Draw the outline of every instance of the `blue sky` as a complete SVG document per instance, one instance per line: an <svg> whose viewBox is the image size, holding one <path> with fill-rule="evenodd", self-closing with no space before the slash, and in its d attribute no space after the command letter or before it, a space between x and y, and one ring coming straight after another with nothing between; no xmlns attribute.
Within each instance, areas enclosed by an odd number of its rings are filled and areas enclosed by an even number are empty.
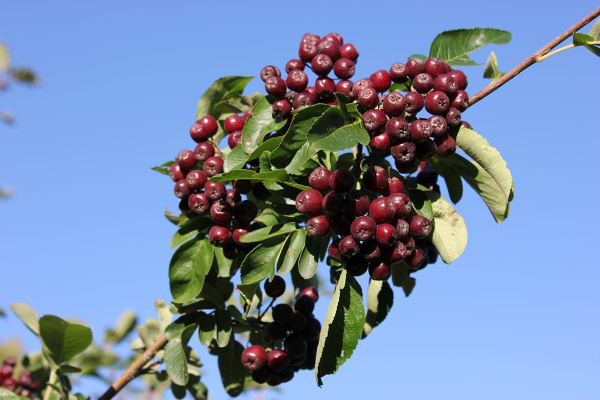
<svg viewBox="0 0 600 400"><path fill-rule="evenodd" d="M472 56L483 63L492 49L496 52L501 70L507 71L599 5L595 1L579 1L429 2L427 6L403 5L398 2L306 1L293 3L112 1L6 1L2 6L0 39L10 45L15 63L32 66L41 76L44 85L36 89L16 88L0 96L0 109L11 109L18 120L14 127L0 126L0 184L12 187L17 196L0 204L0 308L18 300L31 304L38 312L77 317L90 323L97 337L124 309L136 309L142 318L154 316L153 299L170 300L167 275L172 227L161 215L165 207L176 209L170 180L148 169L191 146L187 131L194 118L197 99L213 80L224 75L256 75L266 63L281 66L295 55L301 34L338 32L360 49L357 78L418 53L426 53L435 34L447 29L480 26L502 28L514 33L510 45L490 47ZM279 393L268 393L264 399L364 398L370 395L418 400L593 399L600 398L600 352L597 335L600 274L595 252L600 218L594 206L600 193L597 185L598 117L600 82L597 77L599 59L583 49L574 49L536 65L466 112L464 117L501 152L514 175L516 190L510 218L498 227L479 198L469 191L457 206L469 227L469 243L465 254L450 267L439 263L418 273L416 291L406 300L398 289L390 317L361 343L351 360L319 390L310 371L300 374ZM13 316L0 321L0 341L21 335L28 350L37 350L37 342ZM201 351L206 367L205 381L215 399L226 399L213 359ZM471 94L485 85L481 67L466 68ZM261 90L260 79L249 84L249 91ZM317 313L322 318L327 302L321 300ZM94 394L100 386L88 384Z"/></svg>

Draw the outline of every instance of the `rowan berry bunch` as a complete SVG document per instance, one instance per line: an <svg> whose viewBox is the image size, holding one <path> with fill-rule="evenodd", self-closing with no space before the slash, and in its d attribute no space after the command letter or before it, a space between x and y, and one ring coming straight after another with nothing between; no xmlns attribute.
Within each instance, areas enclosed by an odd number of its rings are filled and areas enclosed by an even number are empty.
<svg viewBox="0 0 600 400"><path fill-rule="evenodd" d="M14 357L9 357L5 359L0 367L0 386L9 390L23 397L32 398L39 394L38 392L40 388L40 382L33 378L31 371L27 370L23 370L18 377L14 378L15 368L17 361Z"/></svg>
<svg viewBox="0 0 600 400"><path fill-rule="evenodd" d="M313 287L308 287L301 291L293 307L283 302L271 308L273 321L267 326L266 333L270 346L266 348L260 345L254 345L246 348L242 354L241 361L243 365L251 371L252 378L255 382L275 386L291 380L296 372L302 369L314 369L315 365L317 346L322 324L312 315L318 296L318 291ZM286 287L285 281L280 276L275 276L272 281L265 281L264 290L266 295L275 299L284 294Z"/></svg>

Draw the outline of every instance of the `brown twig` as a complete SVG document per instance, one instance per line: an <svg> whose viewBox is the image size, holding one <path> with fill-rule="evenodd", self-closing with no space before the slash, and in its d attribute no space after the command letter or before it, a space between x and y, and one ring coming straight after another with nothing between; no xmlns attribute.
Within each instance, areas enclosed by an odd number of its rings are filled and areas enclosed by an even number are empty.
<svg viewBox="0 0 600 400"><path fill-rule="evenodd" d="M165 334L163 334L157 338L157 340L140 355L108 389L98 400L105 400L112 399L122 388L139 375L141 371L147 363L153 359L157 352L161 350L167 344L167 338Z"/></svg>
<svg viewBox="0 0 600 400"><path fill-rule="evenodd" d="M539 61L539 58L545 55L576 32L600 15L600 8L598 8L591 13L543 47L525 60L499 79L492 82L488 86L477 93L470 98L469 101L470 106L471 106L490 94L530 66Z"/></svg>

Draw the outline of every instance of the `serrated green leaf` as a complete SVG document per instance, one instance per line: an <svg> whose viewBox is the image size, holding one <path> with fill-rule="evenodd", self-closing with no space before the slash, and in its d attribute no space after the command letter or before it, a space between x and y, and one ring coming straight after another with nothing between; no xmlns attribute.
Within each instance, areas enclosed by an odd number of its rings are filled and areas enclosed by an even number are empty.
<svg viewBox="0 0 600 400"><path fill-rule="evenodd" d="M285 224L280 224L258 229L241 236L240 240L242 243L246 243L261 242L269 238L281 235L284 235L294 231L297 229L295 223L283 223Z"/></svg>
<svg viewBox="0 0 600 400"><path fill-rule="evenodd" d="M27 328L31 330L34 334L39 335L39 318L37 314L34 309L25 303L14 303L9 307L21 321L25 324Z"/></svg>
<svg viewBox="0 0 600 400"><path fill-rule="evenodd" d="M246 86L254 77L231 76L227 76L218 79L205 91L198 103L196 115L196 121L207 115L211 115L217 119L221 114L220 112L216 112L215 106L225 100L235 97L240 96Z"/></svg>
<svg viewBox="0 0 600 400"><path fill-rule="evenodd" d="M458 258L464 251L467 245L468 235L466 225L461 215L440 195L433 191L427 191L426 194L432 203L434 217L433 220L434 229L431 235L431 240L444 262L449 264Z"/></svg>
<svg viewBox="0 0 600 400"><path fill-rule="evenodd" d="M124 311L119 318L114 328L106 329L104 341L108 343L113 343L113 344L121 342L130 332L134 330L137 323L137 316L135 312L131 311Z"/></svg>
<svg viewBox="0 0 600 400"><path fill-rule="evenodd" d="M198 237L197 239L189 241L180 246L175 252L170 262L169 273L170 288L174 301L179 302L184 302L192 300L199 294L202 289L205 277L210 270L213 259L213 253L212 246L206 237Z"/></svg>
<svg viewBox="0 0 600 400"><path fill-rule="evenodd" d="M284 137L282 136L278 136L269 139L260 144L260 145L257 149L253 151L249 157L250 161L258 158L265 152L273 152L281 143Z"/></svg>
<svg viewBox="0 0 600 400"><path fill-rule="evenodd" d="M249 159L249 157L241 146L236 146L225 158L223 168L224 172L229 172L233 170L238 169L242 167L246 164Z"/></svg>
<svg viewBox="0 0 600 400"><path fill-rule="evenodd" d="M347 119L339 106L336 106L329 109L313 123L307 134L307 140L316 150L339 151L355 147L359 143L367 146L369 142L369 135L363 127L360 121L351 124L347 124Z"/></svg>
<svg viewBox="0 0 600 400"><path fill-rule="evenodd" d="M463 193L463 186L461 177L454 169L443 163L439 158L433 157L429 159L429 164L444 178L449 194L449 196L453 203L456 204L461 200Z"/></svg>
<svg viewBox="0 0 600 400"><path fill-rule="evenodd" d="M50 315L45 315L39 319L39 329L40 337L49 357L58 365L65 361L67 361L76 355L84 351L92 342L92 333L90 328L82 325L68 322L56 316Z"/></svg>
<svg viewBox="0 0 600 400"><path fill-rule="evenodd" d="M273 272L278 258L280 254L287 236L276 236L268 239L253 249L242 262L241 269L241 282L245 285L260 282Z"/></svg>
<svg viewBox="0 0 600 400"><path fill-rule="evenodd" d="M387 281L380 281L370 280L367 296L367 312L365 320L365 324L363 330L363 338L369 335L372 330L383 322L387 316L393 304L393 292Z"/></svg>
<svg viewBox="0 0 600 400"><path fill-rule="evenodd" d="M365 321L365 312L362 301L362 291L359 284L353 276L347 274L347 270L343 269L338 280L335 291L326 314L317 349L315 373L318 385L323 386L322 377L336 373L340 366L350 358L360 339Z"/></svg>
<svg viewBox="0 0 600 400"><path fill-rule="evenodd" d="M299 229L292 233L290 238L281 253L285 256L279 258L278 263L277 271L280 276L287 274L291 271L299 258L304 248L307 234L305 229Z"/></svg>
<svg viewBox="0 0 600 400"><path fill-rule="evenodd" d="M251 153L257 149L263 142L264 137L271 132L276 131L284 127L287 122L287 119L279 120L274 119L272 105L277 99L271 96L265 96L256 103L253 108L252 115L246 122L243 129L242 140L242 147L246 153Z"/></svg>
<svg viewBox="0 0 600 400"><path fill-rule="evenodd" d="M600 40L600 18L596 20L596 21L588 33L589 37L590 36L596 41Z"/></svg>
<svg viewBox="0 0 600 400"><path fill-rule="evenodd" d="M217 346L222 348L227 346L229 344L232 334L232 321L231 316L228 311L220 309L215 310L216 331L216 340Z"/></svg>
<svg viewBox="0 0 600 400"><path fill-rule="evenodd" d="M573 34L573 44L576 46L582 45L586 44L595 40L594 37L590 36L590 35L577 32Z"/></svg>
<svg viewBox="0 0 600 400"><path fill-rule="evenodd" d="M183 223L178 231L174 235L171 240L170 244L171 248L175 248L197 235L202 231L209 227L212 223L209 217L201 216L196 216L196 217L189 219Z"/></svg>
<svg viewBox="0 0 600 400"><path fill-rule="evenodd" d="M510 32L489 28L474 28L470 29L461 29L446 31L437 35L431 45L429 56L447 61L451 65L478 65L467 55L489 44L496 44L500 45L510 42L511 38Z"/></svg>
<svg viewBox="0 0 600 400"><path fill-rule="evenodd" d="M244 349L240 343L236 341L231 341L230 345L220 351L218 357L218 364L223 385L227 394L233 397L236 397L243 392L246 378L249 374L249 372L241 363L241 355Z"/></svg>

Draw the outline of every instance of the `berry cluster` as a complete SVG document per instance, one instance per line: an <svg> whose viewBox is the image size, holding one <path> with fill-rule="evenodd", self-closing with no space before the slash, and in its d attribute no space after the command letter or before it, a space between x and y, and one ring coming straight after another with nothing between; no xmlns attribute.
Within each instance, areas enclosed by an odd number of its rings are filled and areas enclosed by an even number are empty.
<svg viewBox="0 0 600 400"><path fill-rule="evenodd" d="M308 287L302 291L296 300L293 309L289 304L282 303L273 307L272 312L273 321L268 325L267 330L268 339L272 346L266 349L260 345L254 345L246 348L242 354L241 360L243 365L252 371L251 376L258 383L266 383L272 387L291 380L296 372L302 369L314 369L316 360L316 352L322 324L312 315L318 296L318 291L313 287ZM272 281L266 281L264 285L265 293L274 299L285 293L286 282L279 276L275 276Z"/></svg>
<svg viewBox="0 0 600 400"><path fill-rule="evenodd" d="M362 176L361 189L357 189L354 175L348 169L339 169L332 172L324 167L318 167L312 171L309 177L309 183L313 189L303 191L296 197L296 207L298 211L311 217L306 224L306 232L312 236L327 236L331 231L340 236L329 245L328 257L342 263L351 275L358 276L368 271L373 280L387 280L391 275L391 265L404 260L414 272L436 259L435 249L427 239L432 232L432 225L428 218L412 213L412 204L409 198L404 192L404 181L397 177L389 178L385 169L379 166L372 166Z"/></svg>
<svg viewBox="0 0 600 400"><path fill-rule="evenodd" d="M224 254L231 259L237 257L247 245L240 242L240 236L260 226L256 224L249 225L257 215L258 209L254 201L244 197L250 193L258 200L265 200L271 195L262 183L253 183L247 180L236 180L229 189L223 182L212 182L210 178L223 172L224 159L215 153L220 151L212 138L218 131L218 124L215 118L209 115L198 120L190 129L190 135L197 145L194 151L182 150L178 155L175 163L169 167L170 178L175 182L174 193L180 200L179 208L186 216L201 215L209 215L213 224L209 231L209 240L214 246L224 247ZM240 144L242 132L246 119L251 115L248 111L241 116L234 114L227 117L224 121L224 128L228 135L228 144L231 149Z"/></svg>
<svg viewBox="0 0 600 400"><path fill-rule="evenodd" d="M265 83L266 92L278 99L273 105L273 113L276 118L289 118L292 110L317 103L338 104L333 94L336 92L349 93L354 83L348 80L354 76L356 64L359 54L354 45L350 43L344 44L344 40L338 33L331 33L322 37L307 32L302 38L298 53L300 59L291 59L285 64L286 79L282 79L280 69L270 65L263 68L260 74L261 78ZM309 86L309 77L304 71L307 66L317 77L313 86ZM340 79L337 83L327 75L332 71Z"/></svg>
<svg viewBox="0 0 600 400"><path fill-rule="evenodd" d="M13 378L13 375L16 363L16 359L13 357L9 357L5 359L0 367L0 387L3 387L23 397L33 398L40 388L40 382L34 379L31 372L27 370L23 370L17 379Z"/></svg>

